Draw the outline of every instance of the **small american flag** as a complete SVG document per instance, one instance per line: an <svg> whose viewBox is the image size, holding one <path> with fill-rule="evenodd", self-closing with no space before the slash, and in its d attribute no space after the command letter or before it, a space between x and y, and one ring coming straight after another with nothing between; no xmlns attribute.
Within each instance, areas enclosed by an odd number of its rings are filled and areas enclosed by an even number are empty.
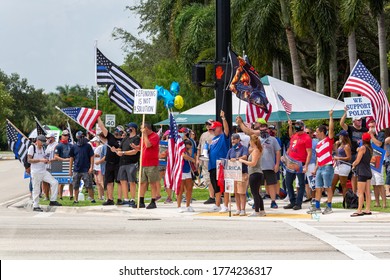
<svg viewBox="0 0 390 280"><path fill-rule="evenodd" d="M185 151L185 145L182 138L178 135L178 131L176 122L171 112L170 115L170 132L168 140L168 147L167 166L165 176L165 185L169 188L174 190L178 194L180 189L182 174L182 170L184 162L183 159L183 154Z"/></svg>
<svg viewBox="0 0 390 280"><path fill-rule="evenodd" d="M71 108L67 108L61 109L64 113L74 120L82 126L88 131L92 130L92 129L96 122L98 117L103 113L99 110L81 107L69 107Z"/></svg>
<svg viewBox="0 0 390 280"><path fill-rule="evenodd" d="M292 110L292 104L288 102L279 94L278 93L278 97L285 110L285 112L289 115L291 114Z"/></svg>
<svg viewBox="0 0 390 280"><path fill-rule="evenodd" d="M342 92L351 92L359 94L368 98L371 102L373 110L373 117L376 121L376 130L379 131L386 128L390 127L390 110L388 100L386 95L377 81L359 59L353 69L342 90Z"/></svg>
<svg viewBox="0 0 390 280"><path fill-rule="evenodd" d="M30 140L26 138L13 127L13 125L7 121L6 127L6 131L7 139L10 149L12 150L15 155L15 157L20 160L19 161L23 162L26 156L27 156L28 148L30 145Z"/></svg>
<svg viewBox="0 0 390 280"><path fill-rule="evenodd" d="M108 93L110 100L122 109L127 112L131 114L133 112L134 98L134 94L136 89L140 89L141 85L133 78L108 59L97 49L97 85L106 85Z"/></svg>

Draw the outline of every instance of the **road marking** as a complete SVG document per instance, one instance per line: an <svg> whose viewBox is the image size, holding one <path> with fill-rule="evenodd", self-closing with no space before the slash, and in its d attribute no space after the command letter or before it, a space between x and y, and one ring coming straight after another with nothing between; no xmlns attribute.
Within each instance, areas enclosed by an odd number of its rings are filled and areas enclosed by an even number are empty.
<svg viewBox="0 0 390 280"><path fill-rule="evenodd" d="M301 231L309 234L325 242L349 257L353 260L373 260L379 259L368 252L349 242L339 238L333 235L319 230L306 224L300 222L292 221L283 221L287 224Z"/></svg>
<svg viewBox="0 0 390 280"><path fill-rule="evenodd" d="M39 213L33 216L35 218L45 218L49 217L55 213L52 212L41 212L43 213Z"/></svg>
<svg viewBox="0 0 390 280"><path fill-rule="evenodd" d="M1 203L0 202L0 206L3 206L9 204L13 204L13 203L21 200L30 196L31 195L27 194L25 195L24 195L14 199Z"/></svg>

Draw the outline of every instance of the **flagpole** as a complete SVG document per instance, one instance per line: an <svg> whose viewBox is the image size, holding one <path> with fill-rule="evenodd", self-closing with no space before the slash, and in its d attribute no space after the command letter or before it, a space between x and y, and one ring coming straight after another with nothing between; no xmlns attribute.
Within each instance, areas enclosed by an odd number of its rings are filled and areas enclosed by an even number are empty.
<svg viewBox="0 0 390 280"><path fill-rule="evenodd" d="M67 120L67 128L69 131L70 136L72 143L75 143L74 140L71 130L69 122Z"/></svg>
<svg viewBox="0 0 390 280"><path fill-rule="evenodd" d="M137 208L139 211L140 201L140 191L142 180L142 165L143 147L144 143L143 138L145 133L142 130L141 141L141 145L139 165L139 174L138 179L139 177L138 193L137 198L138 202L137 204ZM144 130L145 116L145 114L143 114L141 129Z"/></svg>
<svg viewBox="0 0 390 280"><path fill-rule="evenodd" d="M24 138L29 139L29 138L22 133L12 122L7 119L5 120L10 123Z"/></svg>
<svg viewBox="0 0 390 280"><path fill-rule="evenodd" d="M98 92L97 87L98 89L97 84L97 58L96 60L97 48L98 42L99 41L95 40L94 49L94 65L95 81L95 89L96 93L95 91L96 103L96 110L98 110Z"/></svg>
<svg viewBox="0 0 390 280"><path fill-rule="evenodd" d="M35 121L36 121L46 134L47 134L47 131L45 129L36 117L35 115L34 117ZM37 132L37 137L38 135L38 130Z"/></svg>

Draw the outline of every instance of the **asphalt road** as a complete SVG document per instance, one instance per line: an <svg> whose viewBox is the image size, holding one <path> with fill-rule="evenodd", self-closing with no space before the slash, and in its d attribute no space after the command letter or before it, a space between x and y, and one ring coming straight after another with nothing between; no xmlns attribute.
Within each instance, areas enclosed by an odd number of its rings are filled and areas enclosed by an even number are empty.
<svg viewBox="0 0 390 280"><path fill-rule="evenodd" d="M322 216L319 221L314 220L302 210L293 212L280 209L274 210L267 209L267 218L234 217L218 214L206 214L208 208L200 202L193 203L197 213L179 213L174 206L159 204L157 209L151 210L142 209L138 210L115 206L105 207L101 206L76 208L68 207L46 208L46 212L36 213L27 207L28 181L23 179L23 167L16 161L0 161L0 190L2 194L0 200L0 258L4 260L61 260L72 260L76 259L89 260L143 259L147 260L160 259L178 259L182 260L199 259L218 259L233 260L237 259L290 260L367 260L390 259L390 215L378 213L356 219L348 217L351 211L341 209L330 215Z"/></svg>

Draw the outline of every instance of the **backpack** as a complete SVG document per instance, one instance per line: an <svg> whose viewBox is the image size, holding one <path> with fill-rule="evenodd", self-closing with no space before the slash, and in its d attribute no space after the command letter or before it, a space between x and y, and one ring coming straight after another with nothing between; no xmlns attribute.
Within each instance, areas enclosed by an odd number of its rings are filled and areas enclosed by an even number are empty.
<svg viewBox="0 0 390 280"><path fill-rule="evenodd" d="M343 202L343 208L350 209L357 209L358 207L358 196L350 189L348 189L345 195Z"/></svg>
<svg viewBox="0 0 390 280"><path fill-rule="evenodd" d="M25 169L27 169L31 167L31 163L28 162L28 155L27 153L23 160L23 162ZM33 154L32 158L33 158L36 152L36 146L33 144L32 143L29 147L32 145L33 147Z"/></svg>

